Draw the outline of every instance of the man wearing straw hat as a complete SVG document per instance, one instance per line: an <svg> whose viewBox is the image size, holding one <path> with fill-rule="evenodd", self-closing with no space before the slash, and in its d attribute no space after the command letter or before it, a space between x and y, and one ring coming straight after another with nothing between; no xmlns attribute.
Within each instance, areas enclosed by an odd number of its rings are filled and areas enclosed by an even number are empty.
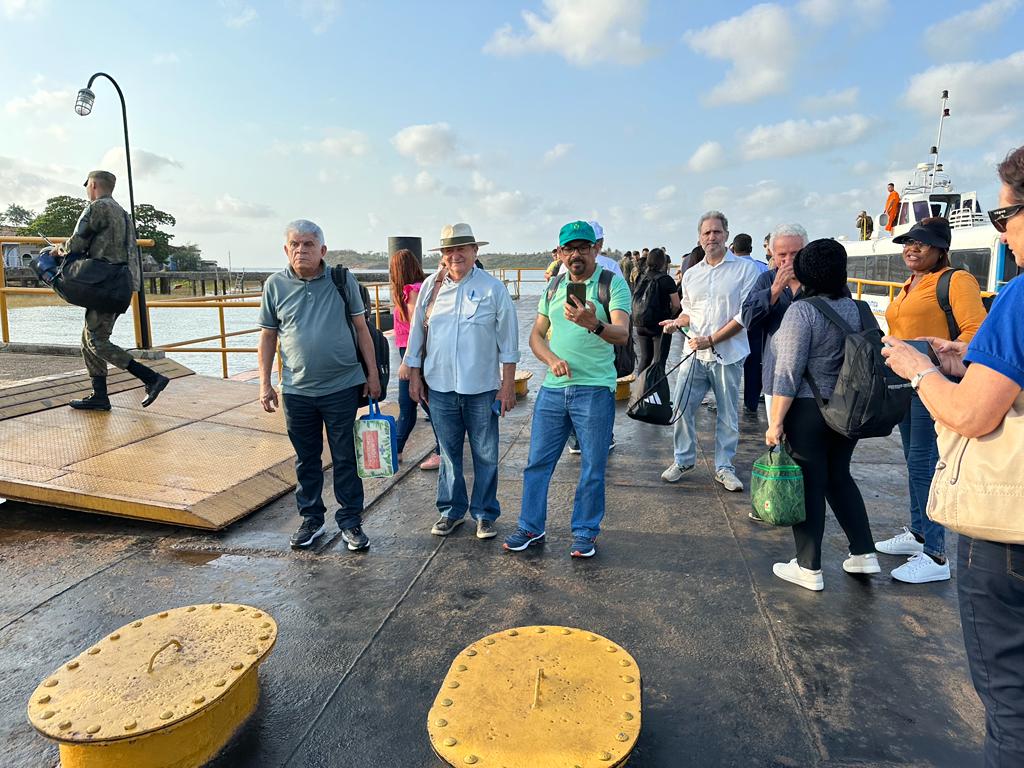
<svg viewBox="0 0 1024 768"><path fill-rule="evenodd" d="M410 397L429 403L441 457L436 503L440 516L430 532L445 537L464 521L467 510L476 523L476 538L489 539L497 535L493 524L501 512L497 499L498 419L515 406L515 368L520 358L516 310L504 284L476 265L479 247L488 243L476 239L468 223L444 226L439 247L430 250L441 251L444 267L424 280L414 313L404 363L410 371ZM468 497L463 468L463 448L467 435L473 459L474 479L472 497Z"/></svg>

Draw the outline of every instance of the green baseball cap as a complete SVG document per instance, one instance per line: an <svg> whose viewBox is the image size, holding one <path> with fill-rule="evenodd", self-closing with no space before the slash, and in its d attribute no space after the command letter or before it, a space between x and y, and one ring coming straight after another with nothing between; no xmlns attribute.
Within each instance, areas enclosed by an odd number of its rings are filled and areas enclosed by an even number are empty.
<svg viewBox="0 0 1024 768"><path fill-rule="evenodd" d="M561 229L559 235L559 247L563 246L570 242L578 240L583 240L591 243L595 243L597 239L593 228L587 221L574 221L564 225Z"/></svg>

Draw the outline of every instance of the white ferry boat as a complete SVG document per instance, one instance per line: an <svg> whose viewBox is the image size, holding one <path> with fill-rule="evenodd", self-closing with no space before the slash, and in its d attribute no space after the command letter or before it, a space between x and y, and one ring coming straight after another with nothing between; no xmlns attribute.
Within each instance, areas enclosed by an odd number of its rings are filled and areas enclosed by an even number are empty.
<svg viewBox="0 0 1024 768"><path fill-rule="evenodd" d="M913 175L900 192L900 205L892 232L885 231L888 218L884 212L874 218L874 227L870 240L842 241L848 255L848 273L851 280L868 281L853 284L853 292L861 291L863 299L869 303L876 315L882 315L898 289L874 283L904 283L910 274L902 259L902 246L895 244L892 238L908 231L914 224L925 218L939 216L947 218L951 228L950 260L952 265L966 270L975 276L983 291L994 293L1019 273L1011 251L999 238L999 234L990 222L978 199L976 191L958 192L938 159L939 142L931 149L932 161L918 164ZM939 133L940 142L942 121L950 115L945 105L949 94L944 91Z"/></svg>

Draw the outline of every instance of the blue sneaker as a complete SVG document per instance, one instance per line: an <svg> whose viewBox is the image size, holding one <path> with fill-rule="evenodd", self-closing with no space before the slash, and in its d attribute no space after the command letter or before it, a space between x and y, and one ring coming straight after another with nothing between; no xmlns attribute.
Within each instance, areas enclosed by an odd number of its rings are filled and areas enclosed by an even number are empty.
<svg viewBox="0 0 1024 768"><path fill-rule="evenodd" d="M585 537L575 536L571 550L571 557L588 558L596 555L596 539Z"/></svg>
<svg viewBox="0 0 1024 768"><path fill-rule="evenodd" d="M522 551L535 544L542 543L545 533L543 532L536 534L519 527L517 527L516 531L507 537L503 544L503 548L507 551Z"/></svg>

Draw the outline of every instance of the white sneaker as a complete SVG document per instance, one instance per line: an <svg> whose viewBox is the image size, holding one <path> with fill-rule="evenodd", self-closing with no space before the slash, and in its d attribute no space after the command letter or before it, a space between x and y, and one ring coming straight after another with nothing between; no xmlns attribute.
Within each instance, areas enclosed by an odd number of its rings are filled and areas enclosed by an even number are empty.
<svg viewBox="0 0 1024 768"><path fill-rule="evenodd" d="M879 573L881 570L875 553L867 553L859 555L849 555L842 565L845 572L858 574L870 574Z"/></svg>
<svg viewBox="0 0 1024 768"><path fill-rule="evenodd" d="M875 543L876 550L885 554L894 555L914 555L923 552L924 547L923 543L919 542L907 527L903 527L902 532L887 540Z"/></svg>
<svg viewBox="0 0 1024 768"><path fill-rule="evenodd" d="M950 580L950 570L948 561L941 565L937 563L929 556L922 552L912 555L905 564L893 570L890 574L893 578L902 582L915 584L946 580Z"/></svg>
<svg viewBox="0 0 1024 768"><path fill-rule="evenodd" d="M813 591L820 591L824 588L822 570L812 570L801 567L795 558L787 563L774 563L772 572L778 577L784 580L798 585Z"/></svg>
<svg viewBox="0 0 1024 768"><path fill-rule="evenodd" d="M694 465L682 467L674 463L661 474L661 479L666 482L671 483L677 482L686 474L690 472L694 469Z"/></svg>
<svg viewBox="0 0 1024 768"><path fill-rule="evenodd" d="M721 469L716 472L715 477L716 481L723 485L726 490L732 492L738 492L744 489L743 483L738 478L732 470L725 469Z"/></svg>

